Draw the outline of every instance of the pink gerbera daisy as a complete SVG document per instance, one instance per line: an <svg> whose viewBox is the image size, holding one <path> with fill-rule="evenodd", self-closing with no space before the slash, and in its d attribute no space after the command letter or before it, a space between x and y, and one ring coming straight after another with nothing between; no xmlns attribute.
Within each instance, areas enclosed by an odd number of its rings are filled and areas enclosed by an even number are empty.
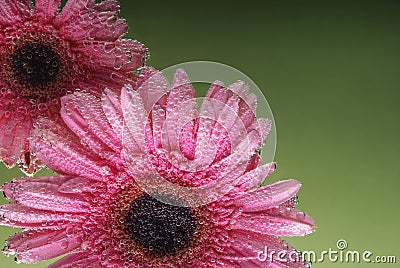
<svg viewBox="0 0 400 268"><path fill-rule="evenodd" d="M127 85L119 96L108 90L101 100L90 94L79 92L63 97L62 118L70 129L70 134L48 120L41 120L41 126L31 144L45 164L61 175L53 177L15 179L2 187L5 196L16 201L0 207L1 225L26 228L23 232L12 237L6 242L5 254L15 254L20 262L34 263L68 253L64 256L49 267L264 267L308 267L297 252L277 236L300 236L313 232L314 220L295 209L297 192L301 184L295 180L287 180L260 187L262 181L276 168L274 163L261 165L256 150L261 146L269 128L269 120L255 118L255 98L242 81L225 88L219 81L212 85L198 111L194 97L194 91L185 73L179 69L171 86L161 74L151 69L144 69L135 92ZM265 248L276 252L285 251L291 259L258 258Z"/></svg>
<svg viewBox="0 0 400 268"><path fill-rule="evenodd" d="M104 87L119 84L121 88L126 81L134 79L131 73L141 66L146 56L146 50L144 46L136 41L121 38L128 28L124 20L117 18L119 7L115 0L105 0L96 4L94 0L68 0L60 12L60 0L36 0L34 7L31 0L0 0L0 62L1 66L0 77L0 158L10 167L17 162L26 173L32 173L39 163L35 161L35 156L31 154L27 139L30 135L32 127L38 116L47 116L54 121L58 121L60 106L60 97L79 88L87 90L96 95L104 91Z"/></svg>

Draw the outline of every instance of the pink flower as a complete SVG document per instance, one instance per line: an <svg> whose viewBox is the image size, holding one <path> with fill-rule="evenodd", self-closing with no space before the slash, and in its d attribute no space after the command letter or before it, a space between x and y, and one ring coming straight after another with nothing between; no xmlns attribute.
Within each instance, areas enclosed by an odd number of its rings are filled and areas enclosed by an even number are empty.
<svg viewBox="0 0 400 268"><path fill-rule="evenodd" d="M0 158L10 167L17 162L26 173L32 173L40 164L31 151L27 140L38 116L46 116L55 121L59 120L60 98L67 93L80 89L85 89L95 95L101 95L105 87L118 85L122 87L125 82L134 79L132 72L142 65L147 53L145 47L137 41L121 38L128 28L124 20L117 18L119 7L115 0L106 0L96 4L94 0L69 0L60 12L60 0L36 0L35 8L31 0L0 0L0 61L1 65L0 80Z"/></svg>
<svg viewBox="0 0 400 268"><path fill-rule="evenodd" d="M119 96L110 90L100 100L91 94L79 92L63 97L61 114L71 133L47 120L43 120L31 144L45 164L60 175L53 177L15 179L2 187L5 196L16 201L0 207L1 225L26 228L23 232L8 239L5 254L15 254L20 262L34 263L68 253L49 267L267 267L308 267L297 251L276 236L302 236L313 231L315 223L311 218L295 209L297 192L301 184L295 180L287 180L260 187L262 181L276 168L274 163L261 165L256 151L268 133L269 120L255 118L255 96L249 93L245 84L240 81L226 88L218 81L211 86L198 111L196 106L194 91L184 71L177 70L172 86L168 84L162 74L145 68L138 82L138 90L134 91L127 85ZM274 252L285 251L291 259L262 258L265 247Z"/></svg>

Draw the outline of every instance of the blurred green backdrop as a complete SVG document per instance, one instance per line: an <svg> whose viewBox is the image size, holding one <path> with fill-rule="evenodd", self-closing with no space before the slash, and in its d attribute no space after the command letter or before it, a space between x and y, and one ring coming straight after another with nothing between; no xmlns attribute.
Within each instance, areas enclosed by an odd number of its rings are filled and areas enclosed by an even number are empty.
<svg viewBox="0 0 400 268"><path fill-rule="evenodd" d="M299 250L313 250L317 253L330 248L336 249L336 243L340 238L347 241L349 250L370 251L377 255L396 255L400 264L398 191L400 186L399 143L400 126L398 118L400 114L400 1L339 1L254 1L230 2L206 1L135 1L121 0L122 14L130 24L129 37L137 39L147 45L152 55L147 63L161 69L178 63L195 60L205 60L221 62L236 68L248 75L263 91L274 113L278 139L276 157L278 169L271 177L271 181L290 178L296 178L304 184L299 194L299 207L314 217L318 225L316 233L302 238L287 239ZM313 267L399 267L399 264L358 264L332 263L327 260L323 263L317 263ZM44 267L46 263L32 265L14 264L13 259L0 256L0 267ZM16 170L8 170L1 164L0 173L2 182L23 175ZM4 240L17 230L1 227L0 240Z"/></svg>

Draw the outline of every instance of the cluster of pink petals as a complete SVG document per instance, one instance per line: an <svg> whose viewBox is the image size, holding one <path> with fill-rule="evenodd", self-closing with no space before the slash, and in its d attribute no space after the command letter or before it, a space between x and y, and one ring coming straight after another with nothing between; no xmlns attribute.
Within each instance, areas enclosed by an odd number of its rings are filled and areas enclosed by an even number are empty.
<svg viewBox="0 0 400 268"><path fill-rule="evenodd" d="M308 267L295 250L277 236L302 236L313 231L315 223L311 218L296 209L296 194L301 184L293 179L262 186L262 181L276 168L274 163L262 165L258 155L254 153L261 145L269 129L269 120L255 118L255 97L249 93L246 84L239 82L227 87L216 81L210 88L201 107L197 108L194 91L185 73L178 69L173 82L170 86L162 74L146 68L142 73L135 92L127 85L119 95L109 89L100 99L91 93L77 92L62 98L61 116L69 130L46 119L40 120L40 126L35 133L30 145L45 164L60 175L52 177L16 179L2 187L4 194L15 202L0 206L0 225L26 228L23 232L12 237L6 243L6 254L15 254L20 262L33 263L68 254L49 267ZM129 250L132 245L123 244L118 231L118 216L115 211L119 204L136 199L140 183L148 184L150 191L158 186L168 192L171 185L188 189L211 189L219 199L211 199L201 205L204 218L202 224L204 230L199 234L201 242L196 247L195 253L187 253L183 259L169 258L148 261L139 250ZM270 259L260 262L257 255L267 247L276 252L285 251L297 256L297 260L287 262L277 259ZM232 186L221 191L206 187L216 182ZM196 198L189 190L180 197ZM237 117L230 117L233 111Z"/></svg>
<svg viewBox="0 0 400 268"><path fill-rule="evenodd" d="M61 0L36 0L34 5L31 0L0 0L0 60L2 67L0 74L0 157L10 167L17 162L25 172L32 173L38 168L40 164L29 146L28 139L34 126L38 116L45 116L56 122L63 124L59 114L60 106L60 98L64 95L80 89L90 92L99 97L106 87L115 88L121 88L125 83L134 81L136 77L132 73L140 67L147 56L146 48L136 40L122 39L128 27L124 20L118 18L119 6L115 0L106 0L96 4L94 0L69 0L61 10ZM18 87L7 69L6 59L17 45L31 42L44 43L52 47L55 52L59 54L68 70L60 82L52 88L56 91L49 94L41 92L41 95L32 98L20 92L30 90Z"/></svg>

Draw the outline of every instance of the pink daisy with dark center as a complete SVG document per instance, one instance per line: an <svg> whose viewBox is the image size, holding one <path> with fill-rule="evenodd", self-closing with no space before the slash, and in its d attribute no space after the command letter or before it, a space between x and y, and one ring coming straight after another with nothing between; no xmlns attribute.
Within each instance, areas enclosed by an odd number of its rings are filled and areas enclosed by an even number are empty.
<svg viewBox="0 0 400 268"><path fill-rule="evenodd" d="M34 5L31 0L0 0L0 7L0 157L10 167L17 162L25 172L32 173L40 164L31 152L27 139L31 134L31 130L38 116L45 116L56 122L59 118L60 98L81 88L99 97L106 87L120 85L119 88L135 79L132 73L142 65L147 55L146 48L136 40L121 39L128 27L124 20L118 18L119 6L115 0L105 0L97 3L93 0L69 0L61 10L59 0L36 0Z"/></svg>
<svg viewBox="0 0 400 268"><path fill-rule="evenodd" d="M288 180L262 186L262 181L276 168L274 163L262 164L256 150L260 148L269 130L270 120L255 117L255 96L249 93L247 86L240 81L226 88L221 82L214 82L198 109L192 85L182 70L177 71L171 86L161 73L146 68L142 72L134 92L130 86L125 86L120 95L108 90L100 100L91 94L79 92L63 97L61 115L69 131L46 119L42 120L31 145L45 164L60 175L52 177L15 179L2 187L4 194L13 202L0 206L1 225L25 228L23 232L8 239L4 252L15 255L20 262L33 263L67 254L49 267L309 267L300 254L277 236L302 236L313 231L315 223L311 218L296 209L296 194L301 187L297 180ZM286 258L260 258L266 247L271 251L287 253Z"/></svg>

